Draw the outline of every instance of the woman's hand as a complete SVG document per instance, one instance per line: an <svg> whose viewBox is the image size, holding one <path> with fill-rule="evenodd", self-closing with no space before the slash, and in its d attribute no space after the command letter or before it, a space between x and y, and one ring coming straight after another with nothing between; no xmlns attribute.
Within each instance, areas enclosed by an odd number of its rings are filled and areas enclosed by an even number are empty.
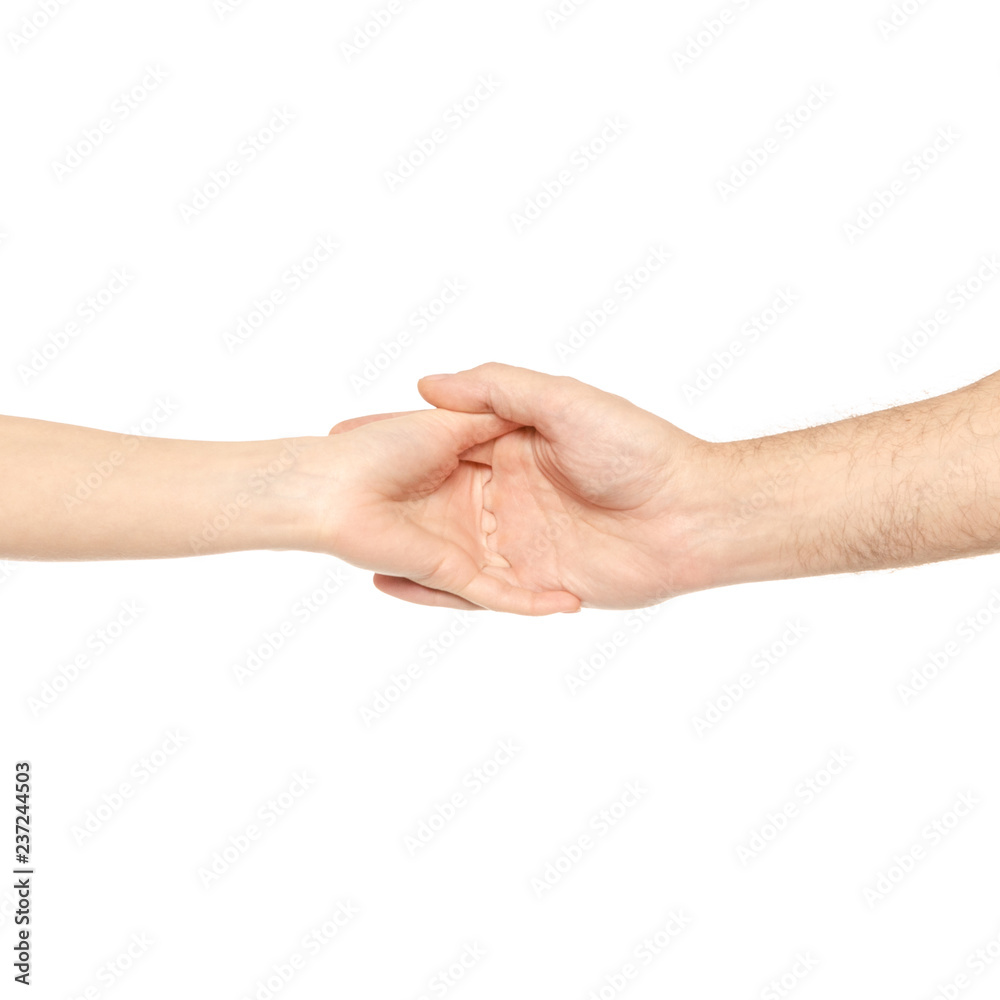
<svg viewBox="0 0 1000 1000"><path fill-rule="evenodd" d="M309 492L319 505L317 547L384 576L408 579L428 596L423 603L452 604L446 595L458 595L461 607L478 607L530 615L579 610L579 599L559 587L538 586L529 573L522 579L508 565L490 540L494 525L492 516L484 511L484 493L490 490L488 465L461 459L517 426L492 414L466 414L437 409L349 421L333 429L326 467L312 448L303 463L303 470L317 470Z"/></svg>

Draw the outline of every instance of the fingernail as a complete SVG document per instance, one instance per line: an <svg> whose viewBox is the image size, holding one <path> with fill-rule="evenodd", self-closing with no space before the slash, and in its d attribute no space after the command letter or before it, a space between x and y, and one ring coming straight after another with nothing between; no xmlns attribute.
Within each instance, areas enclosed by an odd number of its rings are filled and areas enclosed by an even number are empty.
<svg viewBox="0 0 1000 1000"><path fill-rule="evenodd" d="M449 374L433 374L431 375L425 376L419 381L436 381L445 379L451 377Z"/></svg>

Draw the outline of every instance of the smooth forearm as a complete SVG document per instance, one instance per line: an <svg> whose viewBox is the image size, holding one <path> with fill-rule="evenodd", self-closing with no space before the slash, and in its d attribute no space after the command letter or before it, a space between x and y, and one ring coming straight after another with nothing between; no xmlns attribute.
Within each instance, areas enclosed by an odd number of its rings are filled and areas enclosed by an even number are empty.
<svg viewBox="0 0 1000 1000"><path fill-rule="evenodd" d="M4 558L56 560L158 558L252 549L314 548L316 504L313 475L306 473L304 457L329 446L326 439L305 438L255 442L205 442L136 437L76 426L22 418L2 417L0 423L0 553Z"/></svg>
<svg viewBox="0 0 1000 1000"><path fill-rule="evenodd" d="M720 584L906 566L997 551L1000 547L1000 377L994 376L940 397L808 429L754 440L713 446L721 474L718 503L711 505L712 536L716 539L714 565Z"/></svg>

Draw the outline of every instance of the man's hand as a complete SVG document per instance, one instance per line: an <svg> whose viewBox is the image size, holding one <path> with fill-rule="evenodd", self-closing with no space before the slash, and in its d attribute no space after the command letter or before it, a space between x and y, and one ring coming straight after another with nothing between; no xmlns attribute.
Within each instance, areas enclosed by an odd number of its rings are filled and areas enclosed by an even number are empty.
<svg viewBox="0 0 1000 1000"><path fill-rule="evenodd" d="M940 397L811 428L750 440L713 444L694 437L624 400L576 381L490 363L455 375L430 377L419 382L422 396L435 406L471 413L491 413L522 426L470 450L465 457L489 466L493 474L483 491L491 549L506 561L487 571L526 589L569 591L589 607L630 608L656 603L683 593L729 584L914 565L1000 551L1000 373ZM404 578L376 577L376 586L395 596L420 603L444 603L448 598Z"/></svg>

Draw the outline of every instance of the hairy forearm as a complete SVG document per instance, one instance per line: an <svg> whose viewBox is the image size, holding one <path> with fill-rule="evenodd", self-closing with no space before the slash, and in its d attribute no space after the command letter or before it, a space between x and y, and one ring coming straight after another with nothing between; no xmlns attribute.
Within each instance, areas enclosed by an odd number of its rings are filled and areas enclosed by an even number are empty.
<svg viewBox="0 0 1000 1000"><path fill-rule="evenodd" d="M313 508L302 456L327 445L325 439L304 438L261 442L203 442L138 437L26 418L0 417L0 557L26 560L124 559L170 557L261 548L279 549L309 547Z"/></svg>
<svg viewBox="0 0 1000 1000"><path fill-rule="evenodd" d="M943 396L813 428L758 439L711 446L721 470L719 496L724 498L710 509L717 584L908 566L1000 550L1000 373Z"/></svg>

